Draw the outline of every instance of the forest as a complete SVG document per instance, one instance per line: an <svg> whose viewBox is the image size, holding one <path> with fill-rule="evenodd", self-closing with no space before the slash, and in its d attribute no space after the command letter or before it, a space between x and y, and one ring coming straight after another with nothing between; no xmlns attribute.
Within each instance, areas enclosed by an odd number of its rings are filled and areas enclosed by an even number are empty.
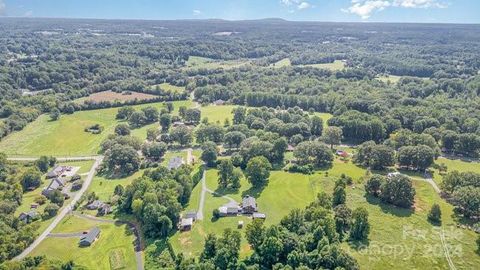
<svg viewBox="0 0 480 270"><path fill-rule="evenodd" d="M102 155L103 162L97 171L99 177L127 180L113 190L115 214L137 221L149 245L159 248L146 253L147 266L174 269L359 269L363 262L357 253L347 251L347 247L367 242L376 217L371 205L381 205L383 215L392 207L408 218L417 205L428 201L423 197L418 201L421 184L440 179L437 195L447 213L444 198L452 209L451 219L478 230L480 213L480 174L438 162L452 157L474 165L480 155L480 27L473 25L289 22L278 19L246 21L203 20L197 21L162 21L8 18L0 18L0 141L27 130L27 125L42 118L46 126L85 111L108 115L105 122L88 124L81 134L93 141L94 155ZM282 211L283 216L272 222L248 221L242 234L230 228L216 234L202 231L200 256L186 256L187 248L174 251L171 242L158 242L175 238L185 210L198 202L200 180L218 186L214 192L202 187L212 201L224 197L255 193L261 202L262 192L281 177L306 180L309 188L293 200L315 191L310 201ZM25 269L48 267L56 262L41 256L31 257L19 262L7 262L32 243L38 233L38 225L20 222L14 215L27 191L41 186L43 174L56 163L51 157L41 157L38 161L22 164L10 161L0 148L0 264L0 268ZM64 204L53 196L41 219L52 218ZM88 99L91 94L107 92L125 96L125 101ZM442 222L440 207L435 201L428 214L429 226ZM194 226L215 226L220 216L216 206L208 205L212 218ZM176 169L166 168L169 160L182 151L189 153ZM368 202L352 208L352 200L364 199ZM76 269L71 262L63 262L62 269ZM149 99L136 99L135 93L149 94ZM316 190L318 182L326 189ZM287 185L282 181L279 190Z"/></svg>

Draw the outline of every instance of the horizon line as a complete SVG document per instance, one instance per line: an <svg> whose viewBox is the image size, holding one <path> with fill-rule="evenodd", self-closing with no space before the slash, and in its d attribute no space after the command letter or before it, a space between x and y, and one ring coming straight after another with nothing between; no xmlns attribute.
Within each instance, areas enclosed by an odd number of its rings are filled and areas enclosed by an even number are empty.
<svg viewBox="0 0 480 270"><path fill-rule="evenodd" d="M480 22L475 23L471 22L427 22L403 21L405 22L395 21L390 22L388 21L332 21L310 20L289 20L284 18L278 17L247 19L236 19L214 18L188 18L166 19L133 18L108 18L86 17L61 17L27 16L0 16L0 20L5 19L53 19L76 20L87 20L120 21L216 21L236 22L257 21L266 21L270 20L273 21L275 20L284 22L305 23L344 23L367 24L434 24L438 24L465 25L480 25Z"/></svg>

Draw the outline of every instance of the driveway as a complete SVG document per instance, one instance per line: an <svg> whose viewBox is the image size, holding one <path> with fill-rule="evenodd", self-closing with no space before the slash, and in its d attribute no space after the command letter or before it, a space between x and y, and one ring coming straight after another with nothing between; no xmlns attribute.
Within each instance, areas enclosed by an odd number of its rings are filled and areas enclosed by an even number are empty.
<svg viewBox="0 0 480 270"><path fill-rule="evenodd" d="M64 206L51 223L36 239L35 241L20 254L12 260L20 260L24 258L44 240L67 214L71 212L75 205L86 191L91 183L95 174L96 170L102 162L104 157L102 156L93 156L91 157L80 157L80 159L76 157L58 158L56 160L63 161L86 160L95 160L95 161L88 174L81 189L76 193L72 200L68 205ZM39 158L10 158L7 160L26 161L35 160Z"/></svg>

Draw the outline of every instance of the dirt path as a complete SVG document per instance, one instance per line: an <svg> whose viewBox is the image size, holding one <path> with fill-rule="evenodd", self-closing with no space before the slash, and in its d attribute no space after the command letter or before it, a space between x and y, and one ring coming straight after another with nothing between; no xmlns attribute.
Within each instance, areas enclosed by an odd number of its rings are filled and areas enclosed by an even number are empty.
<svg viewBox="0 0 480 270"><path fill-rule="evenodd" d="M448 248L448 247L446 244L445 235L443 229L440 234L440 238L442 245L444 251L445 257L447 260L450 270L456 270L456 268L454 264L452 258L451 260L450 254Z"/></svg>
<svg viewBox="0 0 480 270"><path fill-rule="evenodd" d="M94 159L95 161L88 174L84 181L82 188L77 192L70 203L61 209L61 210L51 223L37 238L34 242L21 253L12 260L20 260L24 258L44 240L58 224L67 214L71 212L75 205L86 191L91 183L98 167L99 167L103 160L104 156L97 156L95 157L89 157L91 158L83 157L80 160L88 160ZM69 158L64 159L67 161L79 160L74 157ZM56 158L60 161L64 158ZM26 158L22 158L24 162ZM11 160L16 160L14 159L8 159ZM36 158L33 159L36 160Z"/></svg>
<svg viewBox="0 0 480 270"><path fill-rule="evenodd" d="M192 155L193 150L192 148L188 148L187 151L187 163L188 165L192 165L193 163L193 153Z"/></svg>
<svg viewBox="0 0 480 270"><path fill-rule="evenodd" d="M204 216L203 215L203 211L205 199L205 193L207 192L206 181L206 172L204 169L202 176L201 182L202 186L201 194L200 198L199 205L197 213L197 219L199 220L203 220Z"/></svg>

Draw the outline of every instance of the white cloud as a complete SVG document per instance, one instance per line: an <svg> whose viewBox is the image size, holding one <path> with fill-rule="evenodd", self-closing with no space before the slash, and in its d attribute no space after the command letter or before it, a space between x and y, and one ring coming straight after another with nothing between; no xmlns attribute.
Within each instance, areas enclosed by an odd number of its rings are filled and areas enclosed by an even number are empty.
<svg viewBox="0 0 480 270"><path fill-rule="evenodd" d="M3 0L0 0L0 16L4 15L5 14L5 10L6 6Z"/></svg>
<svg viewBox="0 0 480 270"><path fill-rule="evenodd" d="M307 2L302 2L296 7L300 10L307 9L311 7L311 6L312 5Z"/></svg>
<svg viewBox="0 0 480 270"><path fill-rule="evenodd" d="M358 15L359 16L363 19L368 19L374 11L380 11L391 5L392 4L388 1L374 0L370 0L361 2L358 0L352 0L352 4L349 8L345 9L342 9L342 11Z"/></svg>
<svg viewBox="0 0 480 270"><path fill-rule="evenodd" d="M193 14L194 16L198 16L202 14L203 13L199 10L193 10Z"/></svg>
<svg viewBox="0 0 480 270"><path fill-rule="evenodd" d="M284 5L288 7L295 7L299 10L302 10L307 9L313 7L309 2L302 0L280 0L280 2ZM290 8L289 12L292 11Z"/></svg>
<svg viewBox="0 0 480 270"><path fill-rule="evenodd" d="M342 9L343 12L355 14L359 16L364 20L369 18L374 12L381 11L388 7L407 8L446 8L447 4L444 3L439 0L351 0L351 6L345 9Z"/></svg>

